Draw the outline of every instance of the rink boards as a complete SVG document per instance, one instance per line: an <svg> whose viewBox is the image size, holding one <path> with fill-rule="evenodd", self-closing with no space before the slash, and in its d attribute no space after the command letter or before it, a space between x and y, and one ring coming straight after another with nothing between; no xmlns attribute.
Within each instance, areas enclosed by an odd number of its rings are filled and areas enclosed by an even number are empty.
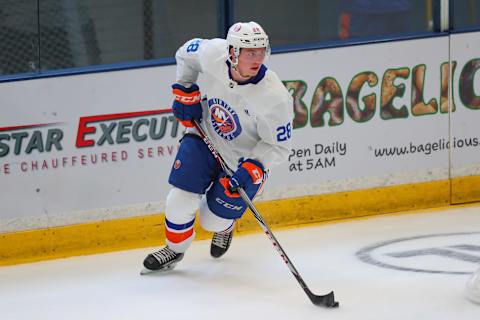
<svg viewBox="0 0 480 320"><path fill-rule="evenodd" d="M264 192L257 200L258 208L271 226L286 226L475 201L480 200L480 134L478 128L480 117L480 53L479 32L439 37L280 54L271 57L269 65L279 76L294 97L293 148L286 163L273 170ZM182 129L170 112L170 85L175 76L174 65L130 70L0 83L0 186L2 193L0 216L0 265L161 244L164 236L163 218L164 200L168 190L167 177L177 149ZM259 230L252 216L247 214L237 224L237 233ZM210 236L197 228L198 240Z"/></svg>

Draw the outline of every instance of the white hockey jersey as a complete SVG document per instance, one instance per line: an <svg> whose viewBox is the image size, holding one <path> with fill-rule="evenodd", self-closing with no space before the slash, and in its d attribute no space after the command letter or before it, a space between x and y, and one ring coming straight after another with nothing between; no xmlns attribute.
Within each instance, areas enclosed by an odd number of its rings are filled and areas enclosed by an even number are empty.
<svg viewBox="0 0 480 320"><path fill-rule="evenodd" d="M242 85L233 81L229 72L229 65L227 61L228 47L226 40L222 39L192 39L179 48L176 54L177 68L177 82L188 87L191 83L198 83L202 96L207 99L203 102L204 107L202 125L220 153L231 169L236 170L240 158L250 158L261 162L267 170L287 159L291 147L293 107L292 97L275 73L262 66L257 76ZM187 132L196 133L196 129L190 127Z"/></svg>

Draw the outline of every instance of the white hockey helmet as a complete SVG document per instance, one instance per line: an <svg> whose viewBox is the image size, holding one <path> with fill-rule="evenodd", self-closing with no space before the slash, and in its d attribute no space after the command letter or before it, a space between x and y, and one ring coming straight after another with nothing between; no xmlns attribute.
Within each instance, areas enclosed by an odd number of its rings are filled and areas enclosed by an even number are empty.
<svg viewBox="0 0 480 320"><path fill-rule="evenodd" d="M233 49L235 60L235 64L231 59L229 54L229 61L236 67L241 48L265 48L267 57L270 53L270 46L268 36L261 26L255 22L251 21L249 22L238 22L232 25L229 29L226 40L229 47L233 47Z"/></svg>

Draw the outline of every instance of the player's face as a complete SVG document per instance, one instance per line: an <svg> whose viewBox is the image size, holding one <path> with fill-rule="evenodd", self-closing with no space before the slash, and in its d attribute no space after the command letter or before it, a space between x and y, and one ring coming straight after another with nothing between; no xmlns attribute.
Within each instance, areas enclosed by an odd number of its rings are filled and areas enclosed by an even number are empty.
<svg viewBox="0 0 480 320"><path fill-rule="evenodd" d="M261 66L264 61L266 53L266 48L243 48L240 50L240 54L238 58L238 70L241 75L245 77L252 77L256 76Z"/></svg>

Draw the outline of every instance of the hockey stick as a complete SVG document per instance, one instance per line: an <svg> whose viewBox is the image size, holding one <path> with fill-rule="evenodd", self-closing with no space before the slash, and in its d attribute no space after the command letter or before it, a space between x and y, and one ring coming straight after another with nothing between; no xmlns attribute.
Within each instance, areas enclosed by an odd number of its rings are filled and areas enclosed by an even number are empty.
<svg viewBox="0 0 480 320"><path fill-rule="evenodd" d="M300 285L314 305L327 307L331 308L338 307L339 303L335 301L334 295L333 291L325 295L317 295L313 294L304 281L272 232L246 193L243 188L239 188L236 190L252 212L255 218L267 236L271 241L273 245ZM228 166L225 161L216 149L214 145L198 122L195 119L194 125L203 140L206 144L213 155L228 176L233 176L233 171Z"/></svg>

